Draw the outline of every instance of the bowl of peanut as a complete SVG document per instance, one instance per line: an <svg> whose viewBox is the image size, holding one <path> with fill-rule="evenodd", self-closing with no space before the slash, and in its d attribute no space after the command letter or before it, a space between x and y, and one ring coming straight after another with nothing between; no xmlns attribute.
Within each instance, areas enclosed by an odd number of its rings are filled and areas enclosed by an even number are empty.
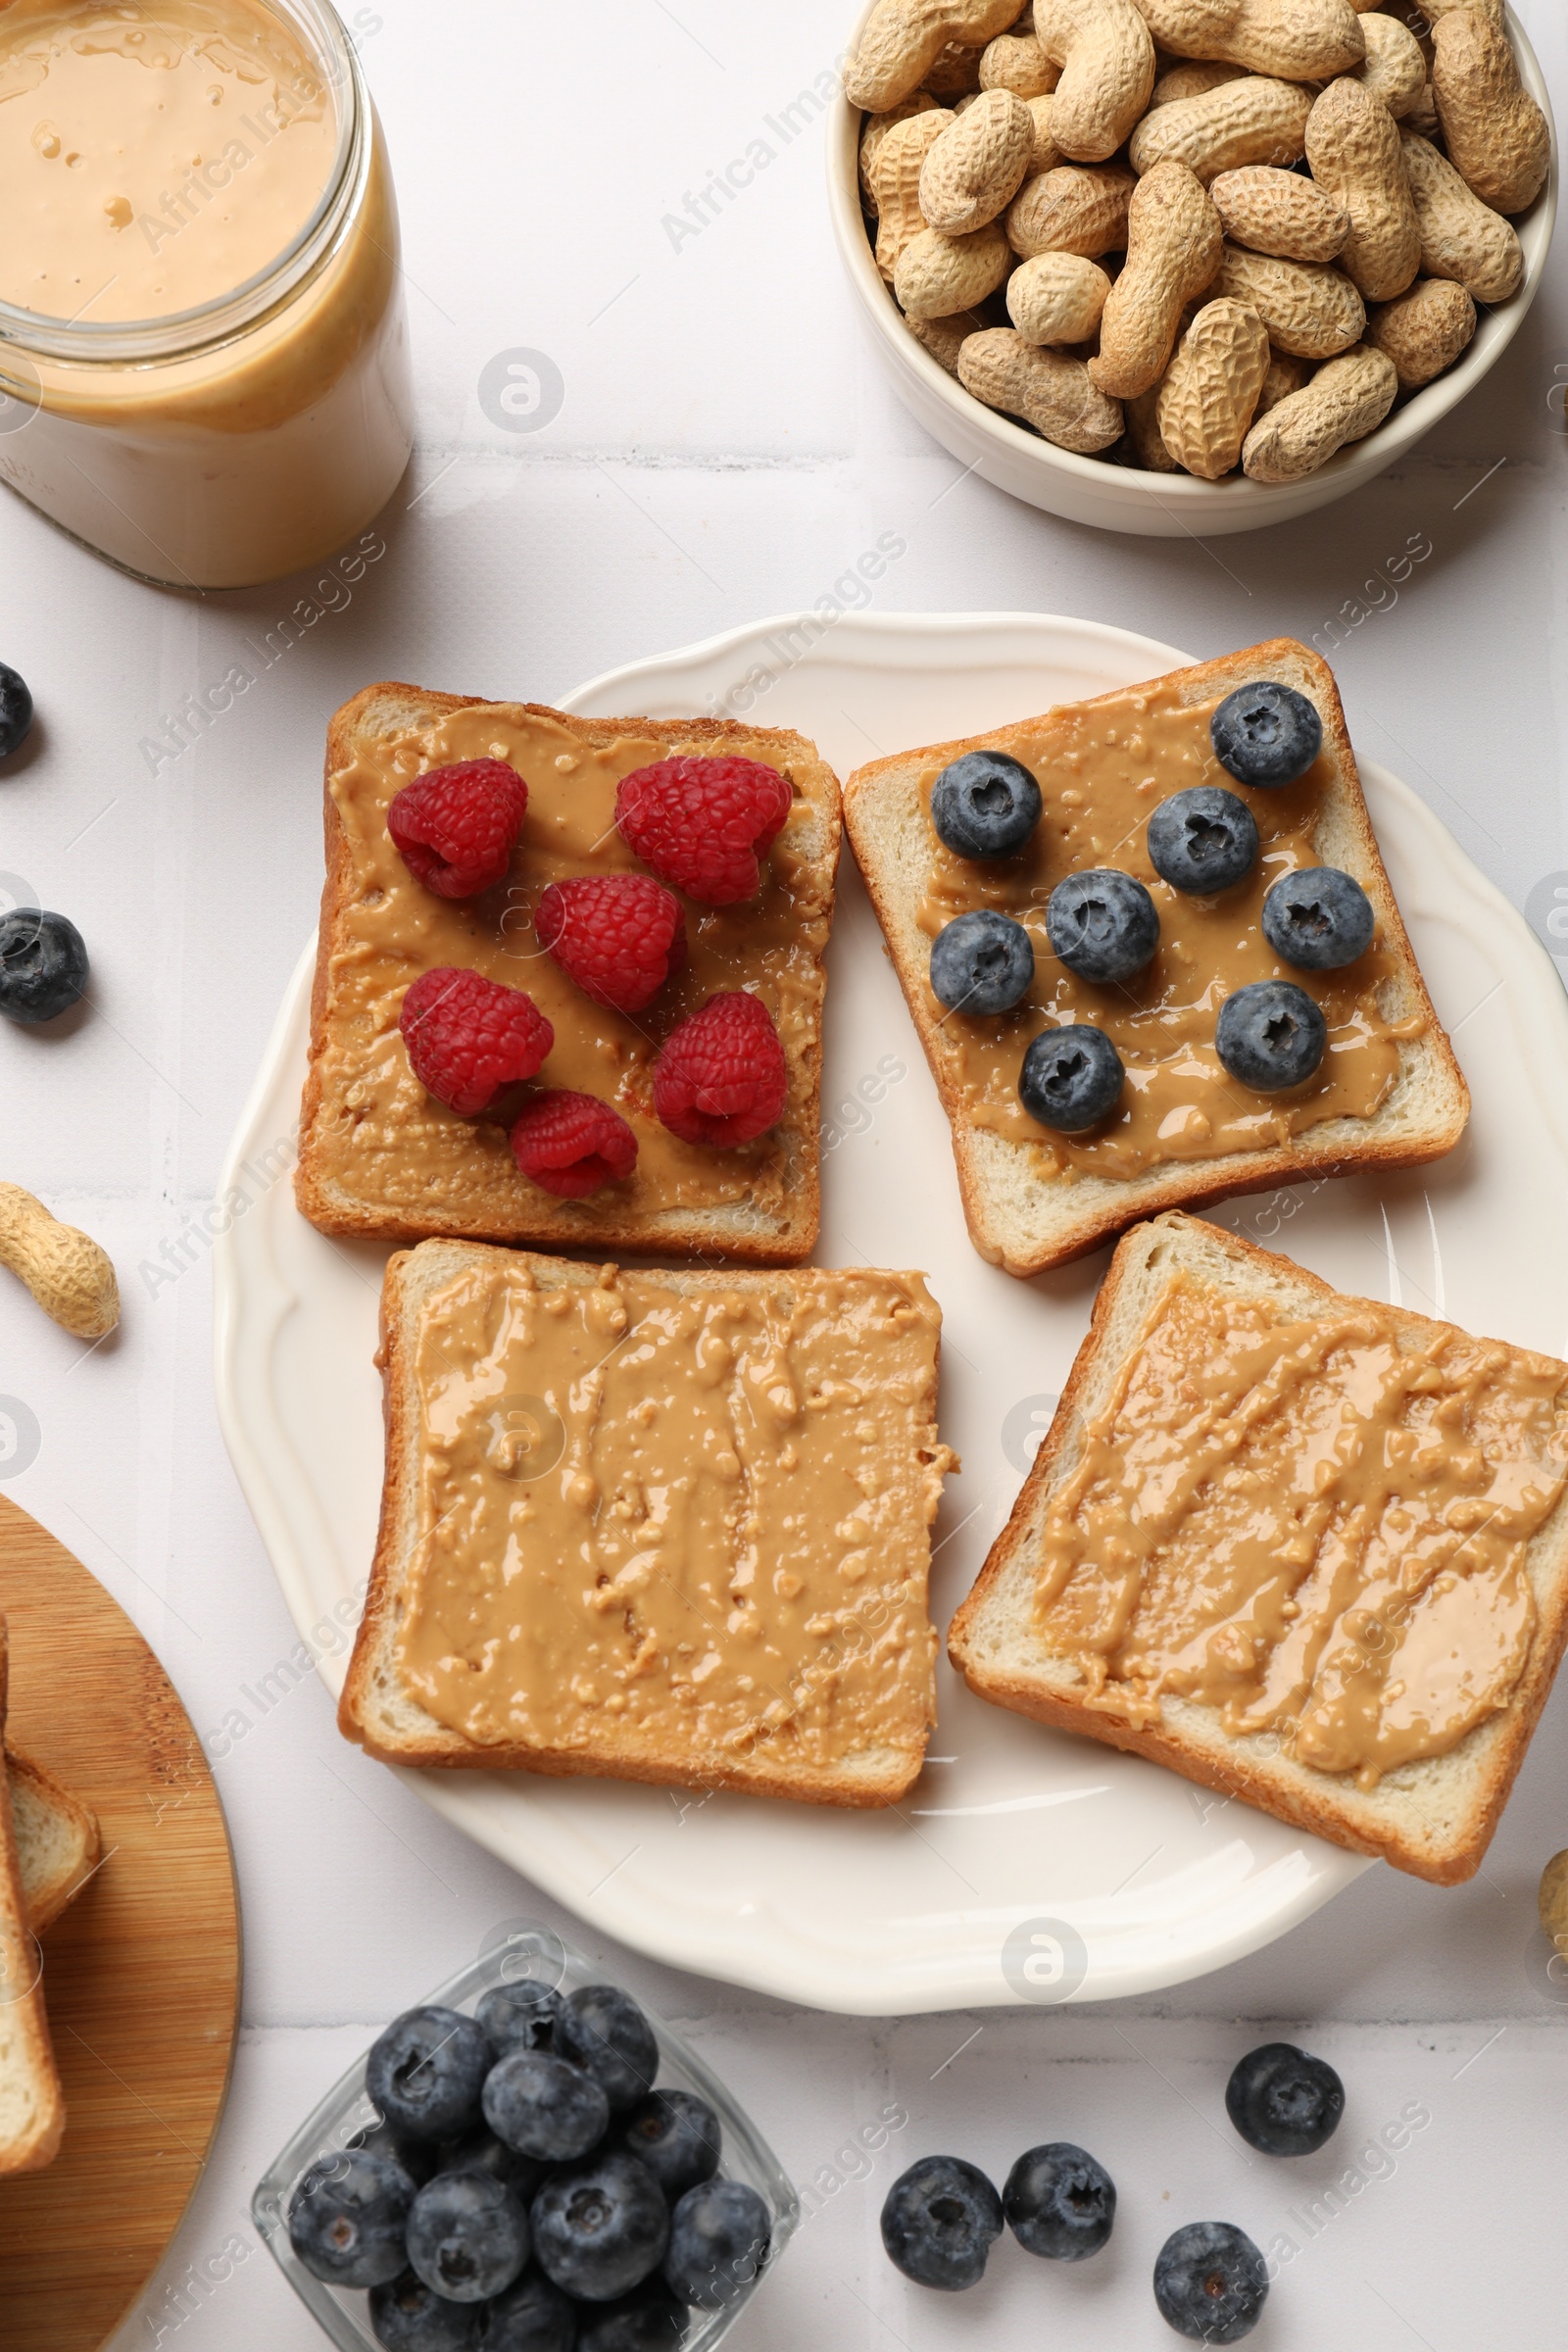
<svg viewBox="0 0 1568 2352"><path fill-rule="evenodd" d="M875 0L860 17L829 135L829 190L837 241L878 351L912 412L958 461L1009 494L1069 519L1146 536L1211 535L1265 527L1333 502L1384 470L1475 387L1511 342L1542 278L1556 208L1555 137L1540 65L1504 0L1389 0L1388 13L1332 0Z"/></svg>

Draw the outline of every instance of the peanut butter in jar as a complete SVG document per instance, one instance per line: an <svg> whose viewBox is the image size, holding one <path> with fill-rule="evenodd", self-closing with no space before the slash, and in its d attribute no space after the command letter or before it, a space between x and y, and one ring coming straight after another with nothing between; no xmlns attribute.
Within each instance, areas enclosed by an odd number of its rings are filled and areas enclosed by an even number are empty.
<svg viewBox="0 0 1568 2352"><path fill-rule="evenodd" d="M0 477L79 540L128 569L165 584L195 588L249 585L284 575L330 553L374 517L403 474L412 448L412 409L396 207L382 137L350 42L326 0L0 0Z"/></svg>

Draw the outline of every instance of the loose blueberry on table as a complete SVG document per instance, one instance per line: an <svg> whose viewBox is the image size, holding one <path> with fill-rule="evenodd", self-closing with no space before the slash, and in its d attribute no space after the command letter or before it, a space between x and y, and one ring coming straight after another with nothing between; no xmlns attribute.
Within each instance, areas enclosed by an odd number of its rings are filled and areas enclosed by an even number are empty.
<svg viewBox="0 0 1568 2352"><path fill-rule="evenodd" d="M1035 976L1034 943L1022 923L992 909L976 909L959 915L944 927L932 945L929 969L932 992L948 1008L973 1016L993 1015L1012 1008L1026 996Z"/></svg>
<svg viewBox="0 0 1568 2352"><path fill-rule="evenodd" d="M1333 2067L1293 2045L1281 2042L1262 2045L1239 2060L1226 2085L1226 2108L1234 2127L1250 2145L1268 2155L1287 2157L1314 2153L1334 2133L1343 2114L1345 2094L1341 2080Z"/></svg>
<svg viewBox="0 0 1568 2352"><path fill-rule="evenodd" d="M1215 1048L1222 1065L1237 1081L1259 1091L1281 1091L1306 1082L1320 1066L1327 1046L1327 1024L1322 1010L1311 997L1293 983L1272 980L1248 984L1232 994L1221 1007L1215 1030Z"/></svg>
<svg viewBox="0 0 1568 2352"><path fill-rule="evenodd" d="M1237 780L1253 788L1274 789L1294 782L1311 766L1322 749L1322 720L1314 705L1297 690L1267 679L1237 690L1219 704L1210 720L1211 744L1220 765Z"/></svg>
<svg viewBox="0 0 1568 2352"><path fill-rule="evenodd" d="M1001 752L981 751L963 755L941 772L932 790L930 808L933 826L944 845L959 857L984 859L1014 856L1024 847L1042 816L1043 801L1037 780L1020 761Z"/></svg>
<svg viewBox="0 0 1568 2352"><path fill-rule="evenodd" d="M1156 873L1172 887L1190 895L1214 895L1239 883L1252 870L1259 851L1259 834L1252 813L1239 796L1219 786L1195 786L1172 795L1155 808L1149 820L1146 837L1149 856Z"/></svg>
<svg viewBox="0 0 1568 2352"><path fill-rule="evenodd" d="M1148 965L1159 942L1159 918L1149 891L1136 878L1117 868L1095 868L1068 875L1052 891L1045 919L1052 948L1064 966L1081 978L1098 983L1116 983L1130 978Z"/></svg>
<svg viewBox="0 0 1568 2352"><path fill-rule="evenodd" d="M1122 1091L1126 1071L1115 1047L1102 1031L1086 1022L1042 1032L1027 1048L1020 1072L1019 1094L1024 1109L1041 1124L1061 1133L1079 1133L1100 1123L1114 1106Z"/></svg>
<svg viewBox="0 0 1568 2352"><path fill-rule="evenodd" d="M1351 876L1334 867L1309 867L1287 873L1267 893L1262 904L1261 924L1266 940L1285 960L1306 970L1338 969L1356 960L1371 944L1376 926L1375 911L1364 890Z"/></svg>
<svg viewBox="0 0 1568 2352"><path fill-rule="evenodd" d="M882 2207L881 2231L885 2250L897 2268L916 2283L948 2291L962 2291L978 2282L985 2271L989 2250L1004 2226L1002 2202L991 2180L976 2167L962 2158L932 2154L917 2161L894 2182Z"/></svg>
<svg viewBox="0 0 1568 2352"><path fill-rule="evenodd" d="M1110 2238L1116 2207L1116 2189L1107 2172L1095 2158L1071 2142L1055 2142L1033 2147L1015 2161L1003 2189L1003 2208L1007 2223L1020 2244L1033 2254L1054 2260L1078 2261L1098 2253Z"/></svg>
<svg viewBox="0 0 1568 2352"><path fill-rule="evenodd" d="M1243 2340L1255 2327L1269 2291L1265 2265L1258 2248L1240 2228L1221 2222L1199 2222L1180 2229L1169 2236L1156 2259L1153 2277L1154 2299L1162 2317L1177 2333L1205 2345L1227 2346Z"/></svg>
<svg viewBox="0 0 1568 2352"><path fill-rule="evenodd" d="M0 662L0 759L6 758L21 746L30 729L33 715L32 697L23 678L14 668Z"/></svg>
<svg viewBox="0 0 1568 2352"><path fill-rule="evenodd" d="M50 1021L69 1009L83 995L89 972L87 953L80 933L66 916L35 908L15 908L0 916L0 1014L28 1025Z"/></svg>

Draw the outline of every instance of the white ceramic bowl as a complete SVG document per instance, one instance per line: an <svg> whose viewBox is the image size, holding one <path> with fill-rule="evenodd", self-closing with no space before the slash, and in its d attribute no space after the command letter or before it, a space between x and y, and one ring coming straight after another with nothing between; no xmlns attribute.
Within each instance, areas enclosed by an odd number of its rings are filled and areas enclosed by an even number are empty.
<svg viewBox="0 0 1568 2352"><path fill-rule="evenodd" d="M1552 172L1533 207L1515 222L1525 257L1525 280L1513 299L1482 315L1474 339L1457 365L1396 409L1380 428L1298 483L1267 487L1239 475L1212 484L1185 474L1155 474L1061 450L971 397L910 334L876 268L859 206L858 140L862 115L841 92L833 107L827 145L830 211L840 251L878 354L913 414L955 458L996 486L1043 510L1098 527L1148 536L1211 536L1267 527L1328 505L1364 484L1393 464L1478 385L1511 342L1540 286L1556 213L1557 158L1554 124ZM1546 83L1529 41L1511 9L1507 22L1526 87L1551 118Z"/></svg>

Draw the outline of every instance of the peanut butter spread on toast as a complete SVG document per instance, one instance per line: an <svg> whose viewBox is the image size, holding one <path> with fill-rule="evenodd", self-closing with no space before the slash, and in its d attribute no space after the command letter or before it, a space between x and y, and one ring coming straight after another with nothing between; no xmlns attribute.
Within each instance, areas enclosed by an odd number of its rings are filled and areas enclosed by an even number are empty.
<svg viewBox="0 0 1568 2352"><path fill-rule="evenodd" d="M1017 858L980 862L954 855L931 830L932 864L918 922L932 938L960 912L990 906L1025 924L1036 944L1036 980L1021 1005L998 1017L951 1013L930 995L938 1057L962 1112L976 1125L1034 1149L1043 1173L1128 1178L1156 1163L1273 1149L1323 1120L1372 1117L1399 1075L1399 1043L1424 1033L1425 1014L1398 1018L1393 984L1400 967L1381 932L1358 961L1338 971L1303 971L1281 962L1261 933L1260 913L1265 891L1287 871L1323 863L1313 840L1330 763L1327 750L1296 784L1268 791L1241 785L1217 764L1208 726L1221 696L1184 707L1174 686L1155 682L1109 701L1055 709L1009 749L1038 779L1045 808L1032 838ZM1079 979L1054 957L1045 926L1050 893L1071 871L1118 866L1149 888L1160 918L1160 942L1147 969L1114 987ZM1213 1047L1215 1020L1225 998L1243 985L1279 976L1316 999L1328 1023L1328 1049L1314 1077L1285 1094L1255 1093L1226 1073ZM1261 854L1248 878L1213 898L1191 897L1158 879L1144 838L1150 814L1162 799L1200 783L1222 785L1247 803L1258 826ZM1104 1124L1081 1135L1052 1134L1026 1113L1016 1092L1025 1049L1043 1027L1090 1021L1110 1036L1127 1069L1121 1100ZM920 778L926 810L939 766Z"/></svg>
<svg viewBox="0 0 1568 2352"><path fill-rule="evenodd" d="M464 1271L423 1304L413 1346L420 1413L419 1543L396 1644L406 1686L437 1720L472 1740L592 1754L732 1759L760 1749L782 1766L828 1767L865 1750L924 1743L932 1706L935 1635L926 1611L929 1534L951 1457L933 1427L940 1313L918 1275L863 1271L772 1278L768 1287L678 1291L662 1275L603 1269L598 1283L539 1287L528 1263Z"/></svg>
<svg viewBox="0 0 1568 2352"><path fill-rule="evenodd" d="M514 1166L502 1117L467 1120L428 1097L414 1075L397 1026L403 994L420 971L451 964L527 992L554 1026L554 1047L539 1074L539 1086L578 1090L612 1102L638 1138L633 1176L573 1206L590 1236L595 1218L743 1201L776 1209L784 1195L785 1146L778 1130L729 1151L687 1145L659 1123L652 1106L652 1066L664 1037L716 991L751 987L771 1012L791 1067L791 1089L783 1125L803 1120L814 1063L832 878L808 849L808 816L798 806L767 855L761 892L746 905L708 907L682 897L691 960L644 1011L630 1016L594 1004L539 948L533 913L547 884L574 874L642 870L614 827L615 789L623 776L671 755L666 743L629 737L598 750L567 725L507 705L455 710L435 724L385 737L329 778L352 868L328 962L328 1041L318 1063L323 1095L314 1142L335 1178L357 1196L439 1231L447 1203L470 1227L487 1216L511 1231L529 1201L561 1209ZM465 903L442 900L411 875L386 830L386 808L400 787L432 768L482 757L509 761L528 784L528 808L508 881ZM776 746L724 745L793 775Z"/></svg>
<svg viewBox="0 0 1568 2352"><path fill-rule="evenodd" d="M1161 1693L1183 1694L1219 1710L1229 1735L1276 1734L1286 1754L1325 1772L1354 1774L1362 1788L1412 1759L1443 1754L1511 1698L1538 1622L1525 1550L1555 1507L1568 1475L1568 1365L1350 1298L1319 1316L1295 1317L1265 1298L1235 1299L1179 1273L1171 1278L1049 1506L1041 1538L1036 1625L1053 1649L1076 1658L1090 1686L1087 1703L1147 1729L1161 1722Z"/></svg>

